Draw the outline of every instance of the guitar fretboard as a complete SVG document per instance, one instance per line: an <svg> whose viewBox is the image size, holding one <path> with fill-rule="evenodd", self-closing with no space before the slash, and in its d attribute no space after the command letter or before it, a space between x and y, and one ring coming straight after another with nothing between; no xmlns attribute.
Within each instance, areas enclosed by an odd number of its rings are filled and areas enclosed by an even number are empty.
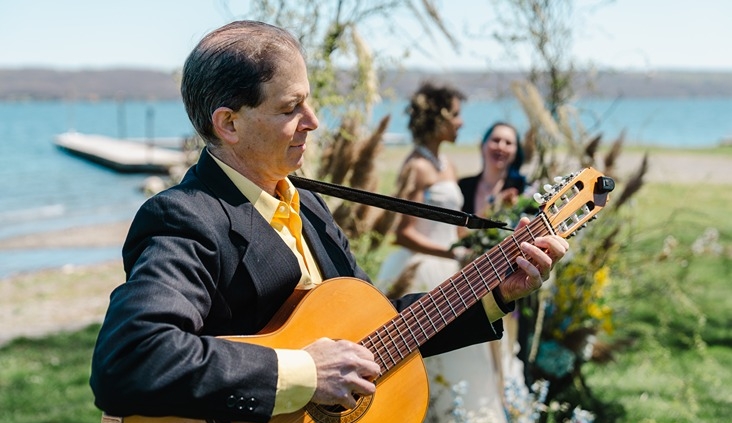
<svg viewBox="0 0 732 423"><path fill-rule="evenodd" d="M527 225L509 236L421 298L360 342L374 354L375 360L381 367L381 376L434 336L500 284L516 270L515 259L523 254L520 248L522 242L533 243L536 238L552 233L551 225L541 213Z"/></svg>

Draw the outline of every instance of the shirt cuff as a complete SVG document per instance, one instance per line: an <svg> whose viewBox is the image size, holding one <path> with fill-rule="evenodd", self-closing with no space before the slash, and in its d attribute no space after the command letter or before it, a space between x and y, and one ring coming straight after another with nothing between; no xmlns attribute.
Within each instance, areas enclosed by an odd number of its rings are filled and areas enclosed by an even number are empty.
<svg viewBox="0 0 732 423"><path fill-rule="evenodd" d="M297 350L275 349L278 359L278 376L277 389L273 413L275 415L290 413L298 410L304 407L313 397L317 384L317 370L314 362L310 354L302 350Z"/></svg>
<svg viewBox="0 0 732 423"><path fill-rule="evenodd" d="M481 302L488 318L491 323L499 320L507 314L511 312L515 309L515 302L513 302L506 304L503 299L498 288L497 288L492 291L493 295L486 295L481 298Z"/></svg>

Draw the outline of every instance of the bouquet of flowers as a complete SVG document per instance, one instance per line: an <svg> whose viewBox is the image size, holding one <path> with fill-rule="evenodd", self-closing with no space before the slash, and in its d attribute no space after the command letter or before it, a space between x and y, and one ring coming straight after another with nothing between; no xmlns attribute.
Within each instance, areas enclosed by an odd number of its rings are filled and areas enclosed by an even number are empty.
<svg viewBox="0 0 732 423"><path fill-rule="evenodd" d="M459 240L453 247L463 247L467 248L469 252L464 258L465 263L472 261L482 254L489 250L511 234L510 230L498 228L490 228L473 231ZM523 195L518 195L514 204L510 205L503 203L496 203L488 209L491 219L506 222L508 227L514 228L522 216L534 216L538 211L538 204L531 196Z"/></svg>

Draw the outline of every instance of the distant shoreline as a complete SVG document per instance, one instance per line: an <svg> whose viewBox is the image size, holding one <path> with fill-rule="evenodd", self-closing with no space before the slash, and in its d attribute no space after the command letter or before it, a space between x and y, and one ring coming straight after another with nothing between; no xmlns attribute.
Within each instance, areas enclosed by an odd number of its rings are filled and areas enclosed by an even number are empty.
<svg viewBox="0 0 732 423"><path fill-rule="evenodd" d="M44 68L0 68L0 101L57 100L180 100L178 83L179 75L177 70L166 71L144 69L60 70ZM645 72L616 71L578 72L574 77L575 94L579 97L620 98L652 98L727 97L732 97L732 71L653 70ZM489 99L511 97L510 81L526 79L526 73L517 71L463 71L435 72L411 69L380 71L380 82L383 93L391 93L398 98L405 98L414 91L421 81L431 79L450 83L469 93L472 99ZM345 71L337 79L345 91L349 85L349 74Z"/></svg>

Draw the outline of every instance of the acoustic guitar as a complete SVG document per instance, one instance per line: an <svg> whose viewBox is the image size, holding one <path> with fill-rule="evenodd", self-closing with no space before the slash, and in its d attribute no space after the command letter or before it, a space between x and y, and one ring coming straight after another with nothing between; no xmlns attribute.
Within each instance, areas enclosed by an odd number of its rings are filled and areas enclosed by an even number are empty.
<svg viewBox="0 0 732 423"><path fill-rule="evenodd" d="M555 234L567 239L593 218L609 201L609 192L614 189L614 181L592 168L558 179L556 185L545 187L546 193L534 196L541 205L539 214L528 224L473 261L407 308L398 314L386 297L372 285L359 279L345 277L328 280L311 290L296 290L262 331L256 335L223 337L234 342L246 342L273 348L303 348L321 337L352 340L371 350L382 371L375 381L377 387L375 395L357 397L357 406L352 409L310 403L295 413L273 416L271 423L380 423L386 422L418 423L423 421L428 403L428 378L418 348L448 325L518 269L515 260L521 254L520 243L533 241L538 237ZM204 423L204 421L172 417L155 418L136 416L121 418L103 415L102 423Z"/></svg>

